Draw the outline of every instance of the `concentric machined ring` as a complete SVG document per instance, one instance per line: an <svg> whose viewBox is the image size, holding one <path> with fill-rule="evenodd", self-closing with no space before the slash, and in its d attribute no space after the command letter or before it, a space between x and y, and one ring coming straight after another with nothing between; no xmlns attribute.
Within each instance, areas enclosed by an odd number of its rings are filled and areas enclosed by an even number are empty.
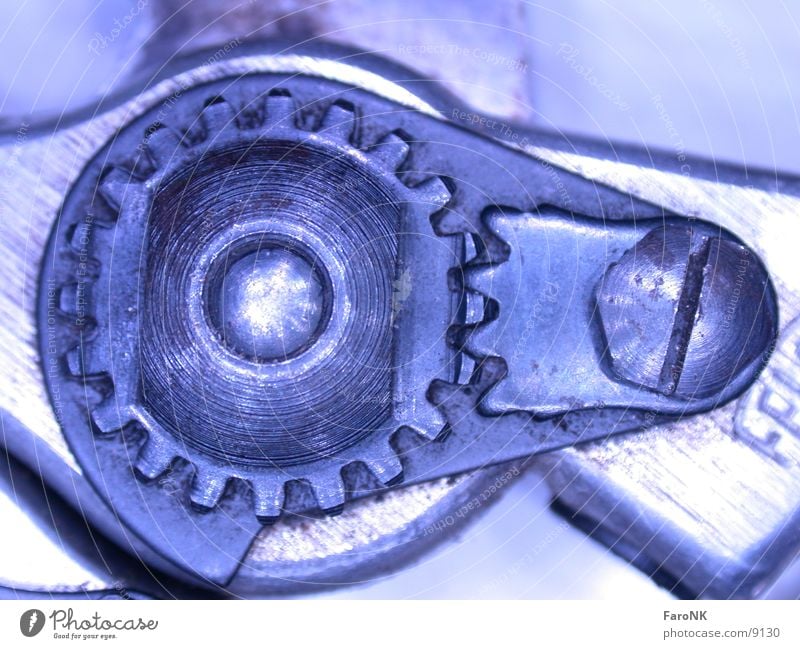
<svg viewBox="0 0 800 649"><path fill-rule="evenodd" d="M390 415L391 299L397 252L395 229L400 217L389 189L373 182L369 192L348 193L335 202L328 199L332 179L353 184L355 175L367 176L368 171L356 160L316 147L280 142L206 156L201 167L158 183L149 220L145 286L147 294L142 307L141 334L143 403L148 410L174 437L227 463L288 466L335 454L376 429ZM241 252L256 254L276 248L313 258L330 282L322 301L330 303L327 326L305 352L282 361L259 362L237 353L208 327L208 291L218 280L214 266L232 267L223 256L232 255L235 266ZM361 394L367 397L358 409L352 407L353 399ZM213 399L198 392L198 388L213 388ZM237 171L234 177L229 170L234 163Z"/></svg>

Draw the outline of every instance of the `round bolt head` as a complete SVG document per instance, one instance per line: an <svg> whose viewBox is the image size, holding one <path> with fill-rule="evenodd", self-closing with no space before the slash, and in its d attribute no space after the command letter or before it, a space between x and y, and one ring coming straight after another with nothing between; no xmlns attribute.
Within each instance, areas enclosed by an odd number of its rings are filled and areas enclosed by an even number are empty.
<svg viewBox="0 0 800 649"><path fill-rule="evenodd" d="M214 303L209 306L214 323L226 345L239 354L256 362L275 362L285 360L299 354L313 343L323 322L325 283L320 274L307 260L291 251L275 248L250 252L232 263L226 270L220 286L209 294Z"/></svg>
<svg viewBox="0 0 800 649"><path fill-rule="evenodd" d="M752 251L737 242L708 234L690 226L668 225L651 231L607 270L597 289L597 304L606 344L606 353L613 371L619 378L663 394L684 399L710 398L720 392L765 353L776 332L777 318L773 292L765 270Z"/></svg>

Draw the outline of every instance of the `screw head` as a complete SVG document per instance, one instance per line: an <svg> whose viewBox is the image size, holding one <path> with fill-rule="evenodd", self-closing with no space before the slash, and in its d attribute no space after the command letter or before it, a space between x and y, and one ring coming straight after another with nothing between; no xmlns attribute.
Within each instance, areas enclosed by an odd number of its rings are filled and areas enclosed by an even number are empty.
<svg viewBox="0 0 800 649"><path fill-rule="evenodd" d="M776 333L777 315L773 294L766 271L752 251L737 242L688 226L667 225L651 231L609 268L597 288L597 306L611 368L619 378L663 394L684 399L707 398L720 392L766 352Z"/></svg>

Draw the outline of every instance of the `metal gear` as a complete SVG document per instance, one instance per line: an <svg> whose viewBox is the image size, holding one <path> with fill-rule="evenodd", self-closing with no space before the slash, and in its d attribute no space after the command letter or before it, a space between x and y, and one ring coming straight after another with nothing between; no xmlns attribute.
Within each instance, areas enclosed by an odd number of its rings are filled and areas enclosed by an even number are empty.
<svg viewBox="0 0 800 649"><path fill-rule="evenodd" d="M94 320L66 359L70 373L81 379L109 377L103 397L90 411L98 436L133 429L146 432L132 463L140 480L154 481L183 459L195 468L188 499L199 509L212 509L235 481L250 488L257 518L264 523L280 516L286 492L298 483L310 486L322 511L337 512L346 500L342 470L361 462L382 486L401 480L403 467L390 439L403 426L431 441L439 436L446 422L424 395L432 379L454 380L457 354L442 336L425 338L417 320L422 316L439 323L439 333L458 320L458 297L447 288L447 270L463 261L459 237L435 237L429 218L450 200L446 184L437 176L411 187L397 174L410 152L407 135L386 133L367 149L357 147L358 111L350 102L328 101L327 107L300 105L285 87L258 92L234 83L220 96L205 97L195 119L176 128L170 116L157 115L134 154L118 160L111 147L97 186L105 206L93 200L89 219L68 233L73 241L91 241L92 270L85 281L69 282L60 288L62 308L73 311L81 303ZM177 99L183 106L195 99L196 91Z"/></svg>

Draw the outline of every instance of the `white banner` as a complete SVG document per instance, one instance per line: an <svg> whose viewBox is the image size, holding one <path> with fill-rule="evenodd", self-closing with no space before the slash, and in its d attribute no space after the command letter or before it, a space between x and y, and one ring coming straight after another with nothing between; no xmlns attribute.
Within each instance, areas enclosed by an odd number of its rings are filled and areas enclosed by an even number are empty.
<svg viewBox="0 0 800 649"><path fill-rule="evenodd" d="M38 600L0 602L0 647L81 646L147 647L151 646L210 647L286 646L290 647L375 646L384 649L439 646L444 647L517 647L608 646L646 649L656 646L740 647L800 647L800 605L797 601L745 602L671 602L664 604L625 602L513 601L332 601L72 601Z"/></svg>

